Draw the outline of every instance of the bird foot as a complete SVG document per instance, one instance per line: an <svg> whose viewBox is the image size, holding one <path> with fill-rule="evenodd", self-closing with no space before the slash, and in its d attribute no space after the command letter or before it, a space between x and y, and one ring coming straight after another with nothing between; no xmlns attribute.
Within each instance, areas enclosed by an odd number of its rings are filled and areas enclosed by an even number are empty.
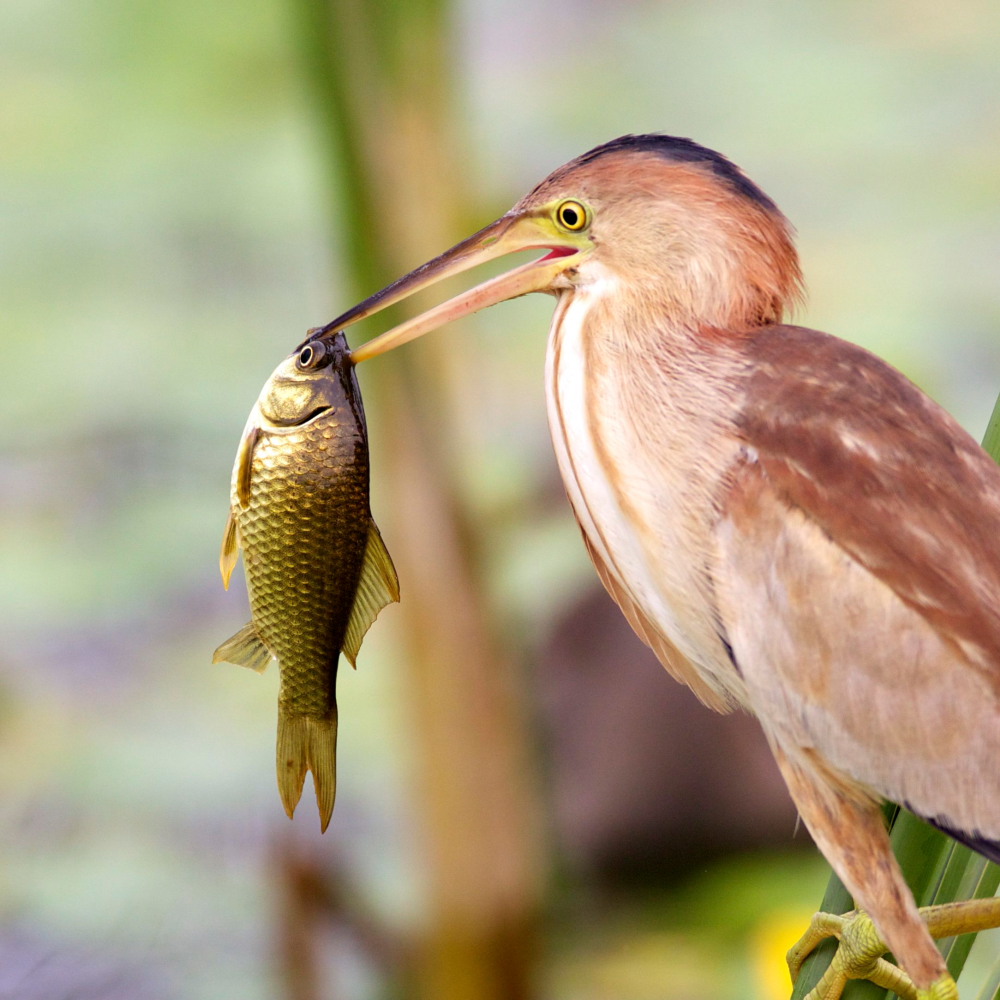
<svg viewBox="0 0 1000 1000"><path fill-rule="evenodd" d="M840 944L829 967L805 1000L838 1000L849 979L865 979L897 993L901 1000L959 1000L955 980L946 973L927 988L918 989L901 969L882 957L887 950L871 920L863 911L856 910L842 915L816 913L804 935L788 952L787 959L793 982L797 979L805 958L827 937L837 937ZM1000 926L1000 897L985 897L920 908L919 912L933 938L938 939Z"/></svg>
<svg viewBox="0 0 1000 1000"><path fill-rule="evenodd" d="M842 915L819 913L815 914L806 932L786 955L793 982L797 979L803 962L821 941L829 937L836 937L840 944L829 966L816 986L810 991L805 1000L838 1000L850 979L868 980L883 988L894 991L902 1000L958 1000L953 980L948 975L927 990L918 990L903 970L882 957L887 950L870 918L863 911L852 911Z"/></svg>

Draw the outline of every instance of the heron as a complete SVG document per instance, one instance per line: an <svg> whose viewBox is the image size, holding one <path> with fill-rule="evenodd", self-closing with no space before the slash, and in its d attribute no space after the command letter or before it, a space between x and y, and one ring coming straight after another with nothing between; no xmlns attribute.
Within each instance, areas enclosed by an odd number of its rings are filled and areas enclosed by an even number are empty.
<svg viewBox="0 0 1000 1000"><path fill-rule="evenodd" d="M802 820L859 907L852 917L818 917L789 960L794 970L823 934L842 938L836 956L815 995L836 998L849 978L869 978L914 1000L954 1000L958 991L932 938L1000 924L998 899L973 900L920 912L893 856L880 805L896 802L994 861L1000 858L1000 468L949 414L895 369L858 345L784 321L801 296L802 281L792 228L774 202L728 158L688 139L652 134L624 136L594 148L555 170L503 216L310 334L326 337L445 278L516 251L537 250L534 258L430 309L352 350L360 364L473 311L534 291L556 297L544 366L547 413L558 467L595 570L633 628L671 674L714 710L747 709L758 718Z"/></svg>

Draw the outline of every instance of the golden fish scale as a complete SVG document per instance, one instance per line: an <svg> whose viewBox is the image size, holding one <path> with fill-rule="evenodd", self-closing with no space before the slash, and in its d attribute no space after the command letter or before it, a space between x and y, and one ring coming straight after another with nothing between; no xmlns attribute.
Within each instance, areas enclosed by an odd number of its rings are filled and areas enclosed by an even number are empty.
<svg viewBox="0 0 1000 1000"><path fill-rule="evenodd" d="M235 500L253 618L262 640L279 659L280 679L279 704L293 714L326 717L335 707L336 666L362 566L370 517L367 492L368 457L362 433L348 407L323 413L308 424L276 432L262 430L253 452L249 504L242 511Z"/></svg>

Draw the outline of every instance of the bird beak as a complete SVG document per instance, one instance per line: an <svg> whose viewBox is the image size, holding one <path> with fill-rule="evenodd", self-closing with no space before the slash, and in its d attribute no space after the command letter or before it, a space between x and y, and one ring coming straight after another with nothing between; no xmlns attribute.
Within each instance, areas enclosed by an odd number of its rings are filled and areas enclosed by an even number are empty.
<svg viewBox="0 0 1000 1000"><path fill-rule="evenodd" d="M371 296L313 334L313 339L338 330L376 313L442 280L513 252L534 249L548 249L551 253L487 281L397 326L353 350L350 357L354 363L360 363L410 341L451 321L494 304L532 292L549 290L558 276L578 263L581 255L592 247L587 235L556 232L547 216L509 213L470 237Z"/></svg>

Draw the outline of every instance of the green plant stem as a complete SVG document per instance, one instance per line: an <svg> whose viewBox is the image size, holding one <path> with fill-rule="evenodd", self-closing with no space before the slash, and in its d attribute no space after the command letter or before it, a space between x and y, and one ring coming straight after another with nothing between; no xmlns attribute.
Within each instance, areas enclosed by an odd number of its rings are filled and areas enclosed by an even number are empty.
<svg viewBox="0 0 1000 1000"><path fill-rule="evenodd" d="M1000 397L999 395L987 427L983 440L983 448L1000 464Z"/></svg>

